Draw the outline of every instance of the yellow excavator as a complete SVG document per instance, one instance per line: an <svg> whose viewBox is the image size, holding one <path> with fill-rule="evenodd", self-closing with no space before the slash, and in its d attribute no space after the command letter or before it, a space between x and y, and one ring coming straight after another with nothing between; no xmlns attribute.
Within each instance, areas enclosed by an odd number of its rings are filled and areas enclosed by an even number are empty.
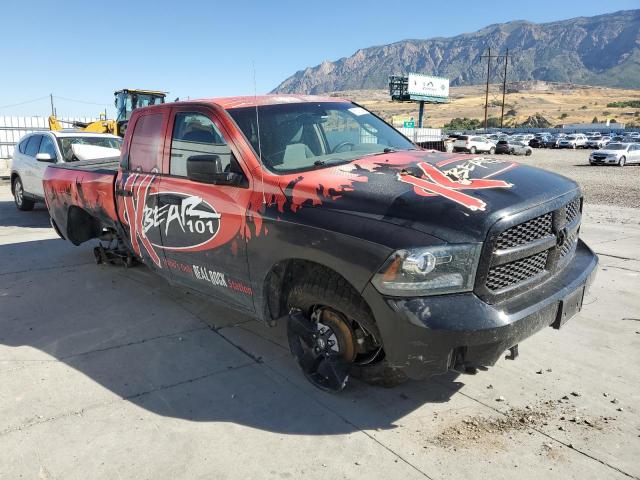
<svg viewBox="0 0 640 480"><path fill-rule="evenodd" d="M49 116L49 126L51 130L61 130L64 128L62 124L67 124L74 128L84 132L103 133L109 133L123 137L132 111L137 108L165 103L167 92L151 90L133 89L122 89L114 92L117 115L115 120L106 118L106 114L101 114L100 119L90 123L74 121L65 121L57 119L55 115Z"/></svg>

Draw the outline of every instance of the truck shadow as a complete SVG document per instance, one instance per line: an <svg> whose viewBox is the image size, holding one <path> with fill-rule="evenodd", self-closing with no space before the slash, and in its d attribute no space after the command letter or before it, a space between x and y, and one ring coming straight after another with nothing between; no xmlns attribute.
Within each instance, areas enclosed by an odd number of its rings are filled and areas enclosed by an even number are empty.
<svg viewBox="0 0 640 480"><path fill-rule="evenodd" d="M93 265L92 244L75 247L61 240L53 239L0 245L0 259L10 253L16 261L0 271L0 344L10 347L27 347L38 350L5 348L0 363L0 377L20 391L15 396L34 396L34 404L52 409L52 416L63 415L96 403L96 396L104 396L102 388L80 388L71 395L53 381L31 386L15 379L30 369L43 369L42 377L59 377L51 373L71 367L119 398L159 415L201 422L229 422L284 434L343 434L365 429L393 429L399 419L426 404L446 403L462 385L454 375L443 376L436 381L409 382L393 389L373 387L354 380L341 395L327 394L308 384L284 345L282 326L270 329L244 315L240 315L189 291L178 289L144 267L132 268ZM67 371L65 385L87 385ZM26 405L19 408L19 419L31 415ZM19 421L3 415L0 423ZM15 398L9 391L6 398Z"/></svg>

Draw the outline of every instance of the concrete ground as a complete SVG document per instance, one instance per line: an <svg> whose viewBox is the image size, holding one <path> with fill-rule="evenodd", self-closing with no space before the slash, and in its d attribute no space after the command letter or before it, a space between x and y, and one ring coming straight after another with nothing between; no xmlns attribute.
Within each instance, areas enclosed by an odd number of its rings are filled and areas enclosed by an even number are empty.
<svg viewBox="0 0 640 480"><path fill-rule="evenodd" d="M194 293L173 289L143 267L128 269L95 265L90 245L75 247L55 237L43 206L30 213L16 211L6 184L0 186L0 479L113 479L240 478L244 479L349 478L506 478L640 478L640 220L637 210L587 204L582 236L600 255L601 269L580 313L558 332L549 328L520 345L520 357L473 376L446 376L389 389L375 388L353 380L342 395L325 394L306 382L288 353L281 328L270 329L206 301Z"/></svg>

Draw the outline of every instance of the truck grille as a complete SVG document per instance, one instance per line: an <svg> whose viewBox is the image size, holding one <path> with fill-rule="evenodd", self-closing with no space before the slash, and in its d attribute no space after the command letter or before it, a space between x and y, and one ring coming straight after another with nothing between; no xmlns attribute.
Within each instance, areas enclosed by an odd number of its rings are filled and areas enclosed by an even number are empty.
<svg viewBox="0 0 640 480"><path fill-rule="evenodd" d="M581 203L581 199L577 198L566 205L565 209L566 213L566 222L571 223L580 213Z"/></svg>
<svg viewBox="0 0 640 480"><path fill-rule="evenodd" d="M480 283L478 294L489 301L497 301L516 294L525 289L534 287L561 269L567 264L574 253L578 240L581 215L582 199L578 197L558 208L522 222L490 236L488 248L490 253L490 259L485 265L485 269L479 268Z"/></svg>
<svg viewBox="0 0 640 480"><path fill-rule="evenodd" d="M528 221L510 228L500 234L495 247L497 249L503 249L525 244L537 239L541 238L552 233L552 214L548 213Z"/></svg>
<svg viewBox="0 0 640 480"><path fill-rule="evenodd" d="M542 272L545 268L548 255L548 250L543 252L499 266L493 267L489 270L489 274L486 285L491 290L498 290L517 283L532 277Z"/></svg>

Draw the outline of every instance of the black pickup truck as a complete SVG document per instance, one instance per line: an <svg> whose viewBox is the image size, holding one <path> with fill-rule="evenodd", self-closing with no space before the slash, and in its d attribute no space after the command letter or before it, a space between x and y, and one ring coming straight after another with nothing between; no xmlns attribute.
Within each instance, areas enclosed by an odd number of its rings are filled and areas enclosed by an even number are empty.
<svg viewBox="0 0 640 480"><path fill-rule="evenodd" d="M141 261L173 283L184 285L250 313L272 325L285 320L291 349L308 380L326 390L341 390L352 373L370 382L390 385L411 377L417 379L454 370L467 373L493 364L508 350L514 359L520 342L546 326L558 328L580 310L585 289L595 274L598 258L579 238L583 201L578 185L565 177L502 158L421 150L372 113L350 102L333 98L294 96L224 98L166 104L135 110L129 123L119 164L51 165L44 176L45 197L56 231L76 245L96 237L111 246L95 248L99 260Z"/></svg>

